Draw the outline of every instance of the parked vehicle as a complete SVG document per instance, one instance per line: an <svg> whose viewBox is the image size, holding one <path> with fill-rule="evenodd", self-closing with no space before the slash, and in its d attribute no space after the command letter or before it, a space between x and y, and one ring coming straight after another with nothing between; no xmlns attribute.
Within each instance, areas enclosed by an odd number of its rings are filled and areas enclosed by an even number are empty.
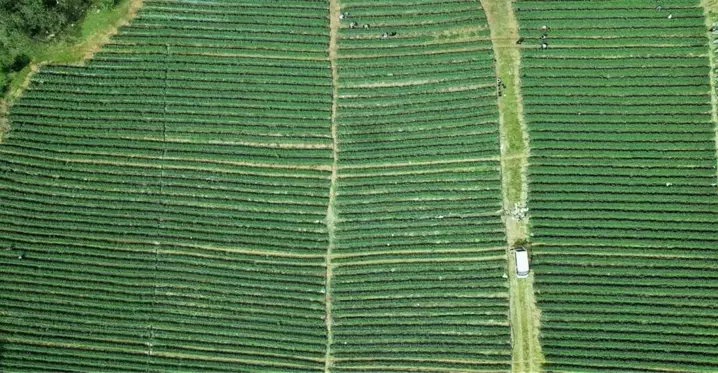
<svg viewBox="0 0 718 373"><path fill-rule="evenodd" d="M529 266L528 253L526 249L521 247L515 249L515 256L516 274L517 278L527 278L530 270Z"/></svg>

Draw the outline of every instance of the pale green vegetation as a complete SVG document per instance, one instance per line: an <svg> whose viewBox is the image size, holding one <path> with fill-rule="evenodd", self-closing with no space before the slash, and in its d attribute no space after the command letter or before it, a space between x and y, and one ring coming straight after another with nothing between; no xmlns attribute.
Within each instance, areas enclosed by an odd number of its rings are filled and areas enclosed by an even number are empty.
<svg viewBox="0 0 718 373"><path fill-rule="evenodd" d="M715 126L716 154L716 158L718 161L718 100L716 88L717 79L716 68L716 44L713 42L718 39L712 30L716 30L716 25L718 22L718 0L702 0L701 3L704 9L705 23L708 30L707 34L710 44L709 51L710 73L712 112L712 119ZM718 166L716 167L717 185L717 191L718 189Z"/></svg>
<svg viewBox="0 0 718 373"><path fill-rule="evenodd" d="M326 221L328 238L325 262L326 269L325 274L325 308L326 342L324 364L324 373L331 373L333 366L332 347L334 343L333 332L333 273L334 267L333 260L336 241L336 232L337 216L336 207L338 166L338 146L337 123L338 90L337 46L340 24L340 9L338 0L329 0L329 31L330 35L328 55L331 72L332 88L330 131L332 142L332 161L328 203Z"/></svg>

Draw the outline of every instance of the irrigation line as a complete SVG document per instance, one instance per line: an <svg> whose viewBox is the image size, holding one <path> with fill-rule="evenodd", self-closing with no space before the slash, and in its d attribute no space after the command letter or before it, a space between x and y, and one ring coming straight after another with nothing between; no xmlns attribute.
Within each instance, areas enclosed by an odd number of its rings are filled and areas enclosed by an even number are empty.
<svg viewBox="0 0 718 373"><path fill-rule="evenodd" d="M160 175L159 184L160 188L159 195L161 205L165 207L164 194L164 187L165 171L164 164L167 152L167 127L166 118L168 111L167 93L168 89L170 45L166 43L165 48L165 62L164 77L162 127L162 152L160 160ZM161 246L159 238L154 243L153 254L154 258L153 262L152 281L152 298L150 316L148 317L149 337L147 344L147 349L146 372L150 372L150 361L153 354L153 347L155 339L155 334L154 325L152 324L151 315L155 313L158 292L157 290L158 286L157 282L158 278L159 258ZM161 213L158 218L158 230L162 233L163 225L163 219Z"/></svg>

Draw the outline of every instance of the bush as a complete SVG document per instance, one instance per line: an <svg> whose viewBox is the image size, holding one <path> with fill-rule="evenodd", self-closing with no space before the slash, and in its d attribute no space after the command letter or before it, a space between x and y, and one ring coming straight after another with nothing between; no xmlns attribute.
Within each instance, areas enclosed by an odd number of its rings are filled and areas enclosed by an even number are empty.
<svg viewBox="0 0 718 373"><path fill-rule="evenodd" d="M10 71L17 72L21 70L31 63L31 57L26 54L22 53L24 54L17 55L14 60L12 64L10 66Z"/></svg>
<svg viewBox="0 0 718 373"><path fill-rule="evenodd" d="M9 88L11 81L11 79L9 75L0 75L0 86L0 99L6 94Z"/></svg>

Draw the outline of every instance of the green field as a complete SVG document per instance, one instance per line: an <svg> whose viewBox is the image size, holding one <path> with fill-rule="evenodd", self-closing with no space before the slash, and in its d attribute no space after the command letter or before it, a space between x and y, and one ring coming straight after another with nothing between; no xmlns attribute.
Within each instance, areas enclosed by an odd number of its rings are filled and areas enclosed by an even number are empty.
<svg viewBox="0 0 718 373"><path fill-rule="evenodd" d="M332 87L325 47L329 39L324 2L285 2L280 5L227 2L206 12L189 2L147 1L139 16L85 66L51 66L38 73L11 113L12 128L0 150L1 243L3 249L2 289L3 366L6 370L133 371L322 371L324 364L324 260L328 238L325 217L333 151L329 134ZM300 26L304 34L287 34L282 31ZM249 19L265 20L257 25Z"/></svg>
<svg viewBox="0 0 718 373"><path fill-rule="evenodd" d="M2 254L2 329L5 333L2 364L7 370L89 370L102 365L107 371L325 371L508 371L511 359L504 231L500 217L501 197L495 77L488 28L479 3L457 2L448 7L407 0L408 12L399 18L387 3L342 2L342 11L353 14L332 31L325 1L233 2L146 1L138 16L84 66L46 66L37 75L11 111L12 128L0 149L1 236ZM353 18L372 25L369 29L349 27ZM401 33L388 41L383 32Z"/></svg>
<svg viewBox="0 0 718 373"><path fill-rule="evenodd" d="M718 203L715 113L709 38L702 6L690 0L484 0L146 0L134 19L82 65L43 65L9 111L10 128L0 148L0 371L15 372L424 372L718 372L718 249ZM530 279L515 278L512 247L526 243L533 257Z"/></svg>
<svg viewBox="0 0 718 373"><path fill-rule="evenodd" d="M525 42L522 52L522 88L532 148L529 182L534 264L538 303L542 313L541 338L548 371L672 371L713 372L718 368L718 308L715 296L718 279L713 270L718 261L718 196L716 189L715 127L712 121L707 40L702 8L694 1L662 1L662 11L648 1L519 1L514 5ZM540 50L542 39L549 47Z"/></svg>
<svg viewBox="0 0 718 373"><path fill-rule="evenodd" d="M333 372L424 371L444 372L509 371L511 358L506 280L501 277L505 270L505 234L499 213L501 205L497 111L492 47L485 18L478 2L457 2L432 4L417 0L404 2L406 9L398 13L395 1L341 0L341 11L350 14L339 26L337 45L338 88L336 121L338 137L336 207L337 218L333 265ZM398 34L386 39L380 38L384 32ZM351 28L353 21L361 26Z"/></svg>

